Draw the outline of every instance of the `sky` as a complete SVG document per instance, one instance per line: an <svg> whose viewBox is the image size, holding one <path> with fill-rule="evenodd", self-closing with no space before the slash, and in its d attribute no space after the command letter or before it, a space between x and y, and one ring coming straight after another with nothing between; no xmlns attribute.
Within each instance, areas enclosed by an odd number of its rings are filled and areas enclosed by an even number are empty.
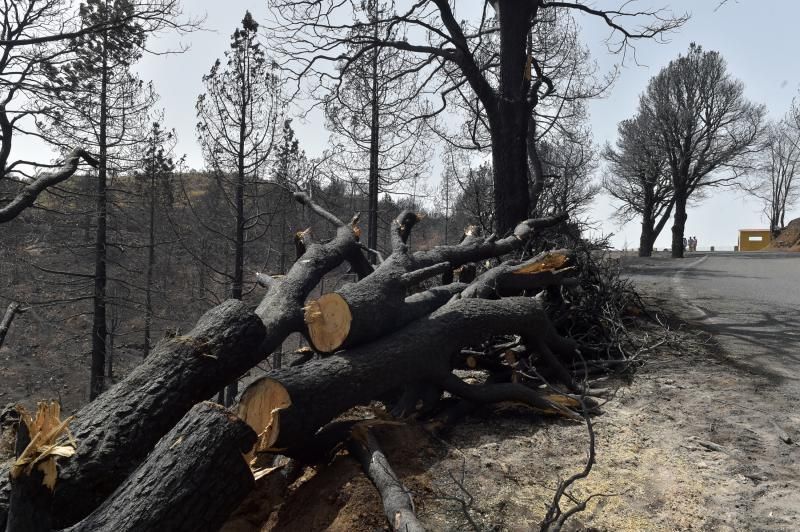
<svg viewBox="0 0 800 532"><path fill-rule="evenodd" d="M779 118L787 111L800 86L800 54L796 52L797 22L800 18L800 3L795 0L729 0L720 6L720 0L644 0L631 3L634 8L666 7L677 13L690 12L691 18L684 27L668 36L668 42L662 44L648 40L636 42L636 62L628 55L615 84L605 98L590 102L591 124L595 141L600 146L615 139L617 123L633 115L639 96L652 76L695 41L706 49L719 51L727 61L730 74L744 82L746 95L751 101L766 104L770 118ZM183 0L184 12L191 16L205 16L205 30L180 37L180 41L190 47L184 54L146 55L137 67L141 78L152 81L161 97L160 106L165 109L165 124L178 132L177 153L187 155L189 167L202 168L202 158L194 136L195 116L194 103L202 88L201 78L228 47L230 35L239 24L246 10L250 10L256 20L266 20L268 0ZM767 223L756 200L736 191L714 190L709 199L689 208L686 235L696 235L701 249L714 244L718 249L732 248L736 243L738 228L766 227ZM597 234L613 234L611 241L615 247L632 249L638 246L639 224L636 220L621 227L611 218L613 205L609 197L601 195L588 213L596 222ZM578 16L583 38L602 71L609 71L623 58L608 52L604 40L609 34L608 28L596 17ZM304 121L296 120L293 125L304 149L311 156L321 153L329 139L321 115L313 112ZM467 18L471 9L478 9L482 3L477 0L459 0L460 16ZM175 49L175 35L163 37L152 43L155 49ZM669 223L655 244L658 250L670 246ZM591 4L599 8L616 8L622 0L597 0ZM800 216L800 208L787 213L787 220Z"/></svg>

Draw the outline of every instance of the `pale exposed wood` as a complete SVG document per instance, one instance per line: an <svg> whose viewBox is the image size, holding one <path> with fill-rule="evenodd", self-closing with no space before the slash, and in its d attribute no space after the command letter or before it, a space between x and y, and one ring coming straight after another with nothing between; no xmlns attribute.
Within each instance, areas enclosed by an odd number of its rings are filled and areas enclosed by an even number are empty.
<svg viewBox="0 0 800 532"><path fill-rule="evenodd" d="M347 301L339 293L332 292L321 296L318 300L310 301L304 309L304 318L307 325L311 340L318 351L325 353L333 352L343 344L349 333L352 320L352 315Z"/></svg>
<svg viewBox="0 0 800 532"><path fill-rule="evenodd" d="M280 411L291 406L291 399L285 387L275 380L268 378L260 379L254 386L248 387L242 396L238 406L237 415L251 427L258 434L258 439L252 451L247 456L248 460L252 458L256 452L270 451L280 432Z"/></svg>

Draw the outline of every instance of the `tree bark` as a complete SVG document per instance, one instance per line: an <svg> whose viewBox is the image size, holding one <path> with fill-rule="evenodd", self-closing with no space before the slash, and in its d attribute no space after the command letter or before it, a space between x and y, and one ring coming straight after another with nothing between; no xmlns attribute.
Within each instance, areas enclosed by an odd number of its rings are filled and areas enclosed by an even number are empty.
<svg viewBox="0 0 800 532"><path fill-rule="evenodd" d="M524 67L527 58L526 47L527 36L530 29L530 19L534 10L534 4L525 0L500 0L494 3L500 28L500 70L499 97L496 102L497 108L486 111L489 117L492 146L494 192L496 224L495 231L502 235L513 229L519 220L528 219L530 206L528 181L527 144L530 109L528 103Z"/></svg>
<svg viewBox="0 0 800 532"><path fill-rule="evenodd" d="M225 409L213 403L202 403L195 406L156 446L147 458L109 498L87 518L67 530L71 532L91 532L101 530L120 532L155 530L176 532L217 531L254 486L254 477L242 454L249 452L256 440L256 435L247 425Z"/></svg>
<svg viewBox="0 0 800 532"><path fill-rule="evenodd" d="M672 258L684 258L684 249L683 240L685 232L685 225L687 218L686 207L687 199L687 195L676 189L675 194L675 211L672 229Z"/></svg>
<svg viewBox="0 0 800 532"><path fill-rule="evenodd" d="M367 475L376 487L380 493L386 518L393 530L405 532L424 532L425 529L416 517L413 501L409 490L405 488L392 468L386 456L381 449L377 440L368 427L357 425L353 430L348 446L349 451L358 459Z"/></svg>
<svg viewBox="0 0 800 532"><path fill-rule="evenodd" d="M259 348L265 337L264 325L239 301L229 300L205 314L188 334L158 344L147 358L121 382L79 410L71 429L78 443L77 454L62 466L54 497L54 524L58 527L68 526L87 516L132 472L164 434L168 432L193 405L213 395L216 391L263 359ZM4 467L0 467L0 522L8 508L8 479Z"/></svg>
<svg viewBox="0 0 800 532"><path fill-rule="evenodd" d="M157 195L156 172L154 164L151 169L152 173L150 177L150 194L148 238L148 252L146 276L145 297L144 333L143 352L143 358L149 354L151 346L151 331L153 311L152 304L152 295L153 273L155 261L155 207ZM155 140L154 138L152 147L154 155L156 153Z"/></svg>
<svg viewBox="0 0 800 532"><path fill-rule="evenodd" d="M523 334L530 346L543 346L561 357L570 357L575 353L576 344L559 336L547 318L539 302L531 298L507 298L501 300L463 299L454 301L397 331L367 344L304 365L301 372L290 368L272 371L249 386L244 392L241 405L249 406L263 394L286 393L291 405L278 410L278 420L269 431L266 426L254 427L266 444L261 450L272 450L288 456L316 459L313 438L315 433L338 415L354 406L367 403L391 390L422 381L445 385L451 375L451 355L461 347L475 344L492 335L505 334ZM526 402L541 408L554 408L534 390L522 385L512 385L492 396L492 400L506 399ZM475 386L475 398L489 391Z"/></svg>
<svg viewBox="0 0 800 532"><path fill-rule="evenodd" d="M641 257L648 257L652 256L655 237L653 233L653 228L652 219L647 217L643 217L639 249L638 255Z"/></svg>
<svg viewBox="0 0 800 532"><path fill-rule="evenodd" d="M380 128L378 94L378 63L379 49L377 46L373 51L371 62L371 97L370 101L371 109L370 144L369 176L368 191L368 248L378 250L378 214L379 192L379 170ZM372 17L374 22L373 36L377 41L378 35L378 1L374 0Z"/></svg>

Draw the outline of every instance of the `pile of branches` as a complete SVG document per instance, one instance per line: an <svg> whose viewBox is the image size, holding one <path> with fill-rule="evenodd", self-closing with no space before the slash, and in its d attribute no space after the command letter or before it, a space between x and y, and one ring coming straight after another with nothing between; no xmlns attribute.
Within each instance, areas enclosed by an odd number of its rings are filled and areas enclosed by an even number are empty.
<svg viewBox="0 0 800 532"><path fill-rule="evenodd" d="M297 234L298 259L284 277L259 276L267 294L255 309L232 299L208 311L188 334L163 340L127 378L78 411L68 428L75 455L61 459L56 488L30 494L32 483L21 474L9 481L8 466L0 466L0 523L37 523L29 529L108 530L217 530L257 483L285 473L271 466L276 456L288 457L297 465L325 461L333 449L348 448L380 491L388 521L395 530L422 530L408 493L399 482L366 423L336 419L351 408L378 400L389 402L396 417L429 415L440 410L445 393L468 406L511 401L580 421L592 404L582 376L570 369L587 356L614 351L600 348L602 324L580 328L575 312L593 313L587 302L600 305L615 287L597 284L598 273L585 272L592 254L573 248L530 253L537 232L564 222L564 216L523 221L508 235L478 235L470 231L460 243L414 252L408 241L420 217L411 212L402 212L393 225L391 254L374 267L366 256L379 256L359 242L358 216L345 223L300 192L294 198L336 228L332 239L317 242L308 231ZM304 333L315 353L298 364L270 371L244 390L232 411L204 401L267 358L291 333ZM311 301L308 297L324 276L346 262L359 279ZM28 462L59 459L49 449L27 449ZM459 375L462 369L482 369L487 378L480 384L469 383ZM23 499L37 504L13 504Z"/></svg>

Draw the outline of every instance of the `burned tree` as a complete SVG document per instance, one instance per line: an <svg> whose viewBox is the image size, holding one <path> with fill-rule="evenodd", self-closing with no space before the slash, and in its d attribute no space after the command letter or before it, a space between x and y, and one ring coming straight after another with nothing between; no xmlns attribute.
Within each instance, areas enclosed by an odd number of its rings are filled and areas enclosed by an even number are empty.
<svg viewBox="0 0 800 532"><path fill-rule="evenodd" d="M527 46L529 32L547 11L562 8L599 17L621 36L620 47L625 47L631 39L656 37L681 25L686 19L659 11L629 12L624 9L606 11L592 8L582 3L542 1L501 0L481 3L482 10L473 13L472 21L460 23L453 2L446 0L428 0L416 3L395 15L389 12L379 17L378 24L398 29L396 33L376 36L364 30L375 23L364 17L352 23L330 22L350 19L350 4L325 0L298 2L286 0L273 4L276 25L271 29L274 49L281 53L284 68L297 80L313 78L312 84L321 83L332 75L326 63L334 60L346 66L378 49L393 49L410 52L414 60L394 76L419 72L423 82L419 93L434 94L440 98L426 115L434 116L442 112L450 94L467 91L484 111L493 149L494 208L497 215L497 230L502 233L513 230L515 224L529 215L527 138L529 134L528 118L540 95L549 89L549 80L538 71L529 76L527 65L533 62ZM634 16L647 18L648 22L637 30L626 29L623 19ZM339 80L347 68L338 70Z"/></svg>
<svg viewBox="0 0 800 532"><path fill-rule="evenodd" d="M791 108L783 119L767 124L764 149L758 163L758 177L745 184L746 189L763 203L763 211L770 223L770 231L776 236L785 226L786 209L794 205L800 195L795 179L800 171L800 109L794 101Z"/></svg>
<svg viewBox="0 0 800 532"><path fill-rule="evenodd" d="M73 52L70 42L74 31L87 32L76 27L77 21L70 8L61 2L50 0L26 0L22 2L0 6L0 17L2 24L0 35L3 51L0 55L0 181L16 184L14 193L2 199L0 207L0 223L8 222L33 205L41 193L71 177L79 168L82 161L97 167L97 160L82 147L74 148L59 163L51 165L41 161L34 162L11 158L14 139L31 134L31 118L43 118L47 114L48 72ZM66 31L56 31L57 27Z"/></svg>
<svg viewBox="0 0 800 532"><path fill-rule="evenodd" d="M659 143L649 133L646 118L638 114L635 118L621 122L618 126L618 137L615 148L607 145L602 154L608 165L608 174L604 177L603 186L610 195L621 203L616 212L616 217L625 222L641 216L641 230L639 256L651 256L656 239L671 216L675 201L670 175L667 166L667 157Z"/></svg>
<svg viewBox="0 0 800 532"><path fill-rule="evenodd" d="M731 184L743 170L751 167L754 152L758 149L765 111L764 106L751 103L744 95L744 85L731 77L725 61L718 52L704 50L698 45L692 43L687 54L672 61L651 80L639 103L638 114L649 124L645 131L651 144L660 147L666 160L674 201L674 220L672 230L672 257L683 257L684 250L683 241L688 200L704 188Z"/></svg>

